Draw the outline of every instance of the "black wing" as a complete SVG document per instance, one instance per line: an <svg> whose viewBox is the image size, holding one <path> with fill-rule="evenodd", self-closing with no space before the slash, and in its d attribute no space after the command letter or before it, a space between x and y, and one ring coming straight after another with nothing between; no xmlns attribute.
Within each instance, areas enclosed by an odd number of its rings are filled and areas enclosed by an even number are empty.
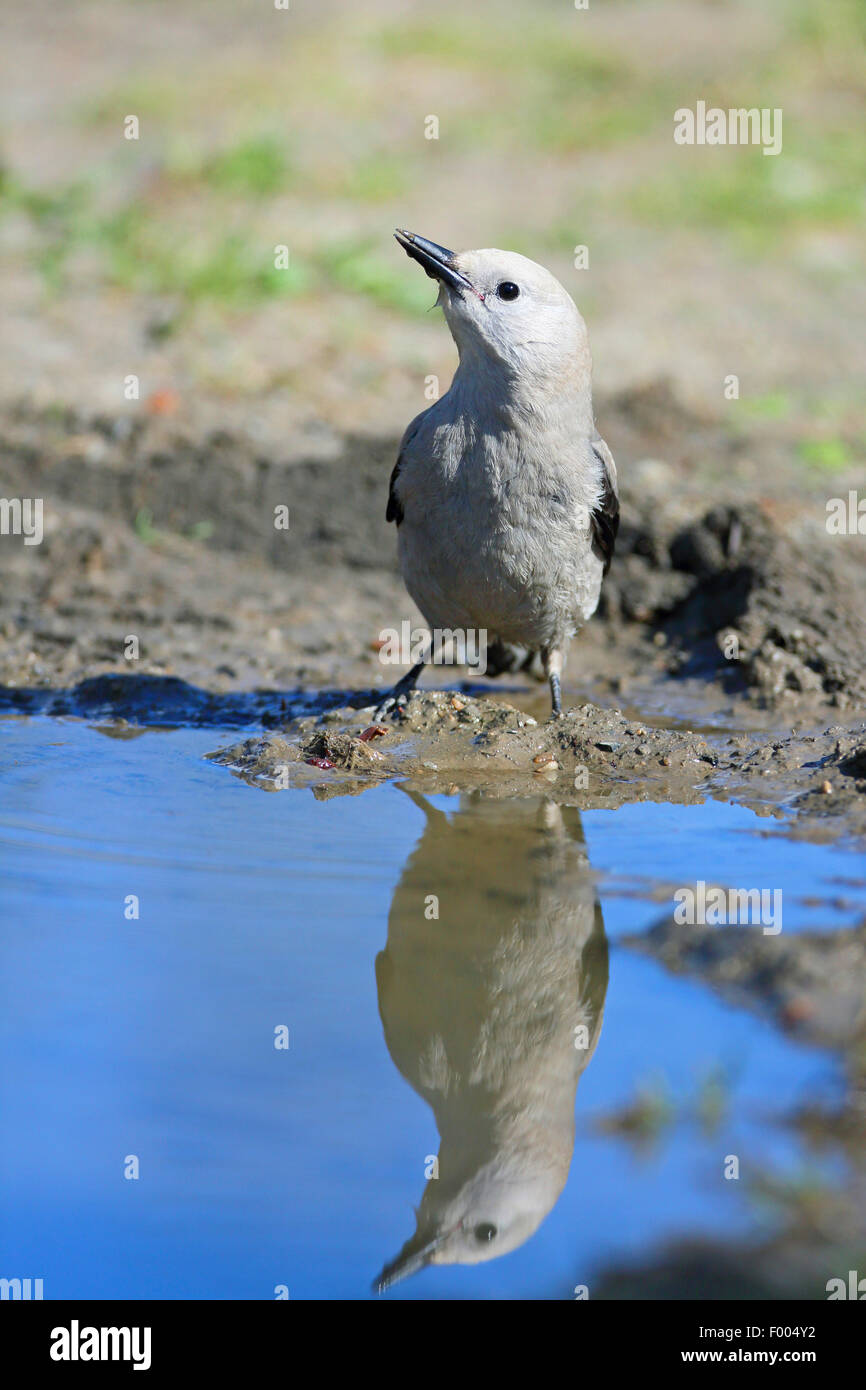
<svg viewBox="0 0 866 1390"><path fill-rule="evenodd" d="M423 417L427 412L422 412L408 426L401 441L397 461L390 476L388 502L386 512L386 522L395 521L398 527L404 518L404 508L396 492L396 485L404 459L404 451L417 432Z"/></svg>
<svg viewBox="0 0 866 1390"><path fill-rule="evenodd" d="M594 551L604 562L604 575L608 572L614 551L616 538L619 527L620 513L615 462L608 446L601 438L592 441L592 448L602 467L602 490L598 506L590 515Z"/></svg>
<svg viewBox="0 0 866 1390"><path fill-rule="evenodd" d="M396 521L398 528L404 517L404 510L396 494L395 485L399 475L403 459L402 453L398 458L390 477L388 499L386 513L386 522Z"/></svg>

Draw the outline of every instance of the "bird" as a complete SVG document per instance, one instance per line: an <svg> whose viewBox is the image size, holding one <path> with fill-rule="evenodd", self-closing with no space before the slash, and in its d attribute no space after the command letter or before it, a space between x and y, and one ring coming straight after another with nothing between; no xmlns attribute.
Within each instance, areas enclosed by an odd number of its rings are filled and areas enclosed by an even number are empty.
<svg viewBox="0 0 866 1390"><path fill-rule="evenodd" d="M427 1266L479 1264L499 1257L525 1244L552 1210L566 1183L575 1143L575 1094L600 1038L608 980L608 950L604 924L578 811L542 797L514 801L466 793L450 816L407 786L400 788L425 814L425 829L400 878L389 914L387 944L375 961L379 1007L387 1048L400 1073L432 1109L440 1138L439 1155L425 1154L425 1180L412 1235L379 1274L373 1286L380 1294ZM435 916L427 907L431 885L437 887Z"/></svg>
<svg viewBox="0 0 866 1390"><path fill-rule="evenodd" d="M385 520L397 525L399 562L404 583L431 630L484 633L488 674L527 667L538 656L550 688L552 718L562 716L561 676L570 640L595 611L612 557L620 521L614 456L594 425L591 391L591 360L585 323L569 293L547 269L517 252L489 249L455 252L412 232L396 229L397 243L439 284L438 298L460 358L449 390L411 422L403 435L390 481ZM379 714L400 712L427 662L424 656L379 704Z"/></svg>

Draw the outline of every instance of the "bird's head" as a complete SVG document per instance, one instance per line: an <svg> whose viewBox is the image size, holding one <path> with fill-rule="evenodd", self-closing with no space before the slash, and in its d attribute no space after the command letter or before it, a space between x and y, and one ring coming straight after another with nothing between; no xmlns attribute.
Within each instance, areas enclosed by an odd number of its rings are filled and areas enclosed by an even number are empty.
<svg viewBox="0 0 866 1390"><path fill-rule="evenodd" d="M501 365L507 372L534 384L556 388L573 384L581 387L590 374L591 365L584 322L568 292L547 269L518 253L494 249L454 252L407 231L399 230L394 234L407 253L441 286L437 303L442 307L462 360Z"/></svg>
<svg viewBox="0 0 866 1390"><path fill-rule="evenodd" d="M521 1161L521 1155L500 1152L454 1188L445 1180L429 1182L416 1215L416 1232L403 1247L398 1256L383 1268L373 1287L380 1293L430 1265L471 1265L495 1259L524 1245L553 1207L564 1185L571 1149L548 1153L539 1161Z"/></svg>

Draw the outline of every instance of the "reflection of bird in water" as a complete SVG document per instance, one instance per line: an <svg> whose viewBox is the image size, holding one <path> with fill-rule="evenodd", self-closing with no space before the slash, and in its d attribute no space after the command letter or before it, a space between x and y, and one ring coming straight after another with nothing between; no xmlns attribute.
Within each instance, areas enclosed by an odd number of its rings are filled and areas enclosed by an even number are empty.
<svg viewBox="0 0 866 1390"><path fill-rule="evenodd" d="M450 818L413 794L428 818L425 830L401 877L390 912L387 945L376 961L380 1011L389 1052L402 1074L433 1109L440 1135L438 1174L426 1183L414 1235L377 1279L379 1292L429 1264L473 1264L510 1252L526 1241L553 1207L565 1184L573 1150L575 1087L598 1042L608 977L607 946L577 811L545 801L508 802L472 797ZM438 921L425 915L431 895L438 897Z"/></svg>

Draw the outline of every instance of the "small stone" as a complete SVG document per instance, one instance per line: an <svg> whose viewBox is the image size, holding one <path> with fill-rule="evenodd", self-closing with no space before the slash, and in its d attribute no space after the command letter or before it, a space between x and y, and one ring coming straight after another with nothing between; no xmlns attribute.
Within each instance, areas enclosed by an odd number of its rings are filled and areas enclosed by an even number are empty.
<svg viewBox="0 0 866 1390"><path fill-rule="evenodd" d="M668 755L664 755L661 759L661 765L667 767L672 766L672 760Z"/></svg>
<svg viewBox="0 0 866 1390"><path fill-rule="evenodd" d="M555 771L559 769L560 765L555 757L549 753L539 753L533 758L533 762L537 771L542 772Z"/></svg>
<svg viewBox="0 0 866 1390"><path fill-rule="evenodd" d="M807 1021L813 1017L815 1010L809 1000L804 997L796 997L786 1002L781 1011L782 1020L785 1026L795 1027Z"/></svg>
<svg viewBox="0 0 866 1390"><path fill-rule="evenodd" d="M821 794L828 795L832 794L833 790L833 785L829 780L825 780L821 783L820 790Z"/></svg>

